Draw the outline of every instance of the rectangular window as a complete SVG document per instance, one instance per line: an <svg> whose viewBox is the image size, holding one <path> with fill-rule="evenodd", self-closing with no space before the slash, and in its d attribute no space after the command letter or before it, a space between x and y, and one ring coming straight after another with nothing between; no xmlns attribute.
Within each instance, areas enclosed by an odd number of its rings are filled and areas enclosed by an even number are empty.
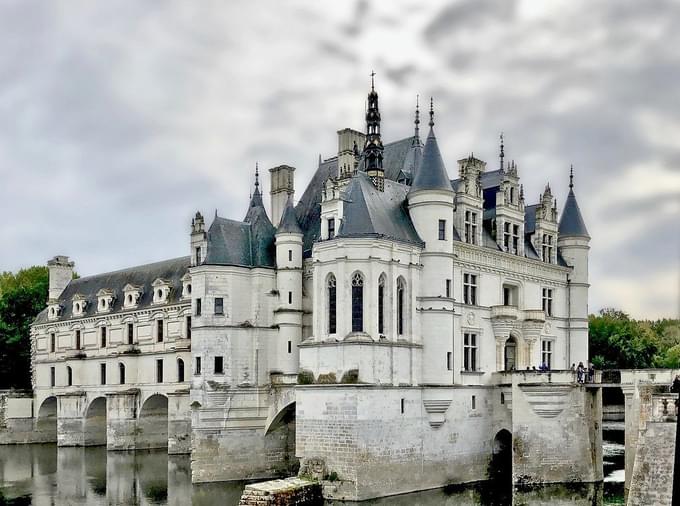
<svg viewBox="0 0 680 506"><path fill-rule="evenodd" d="M55 367L50 367L50 386L53 387L56 385L56 380Z"/></svg>
<svg viewBox="0 0 680 506"><path fill-rule="evenodd" d="M81 348L81 332L80 330L76 330L75 333L75 346L76 350L80 350Z"/></svg>
<svg viewBox="0 0 680 506"><path fill-rule="evenodd" d="M197 356L196 358L195 356L195 365L194 374L196 375L200 375L201 373L201 365L202 367L201 361L201 357Z"/></svg>
<svg viewBox="0 0 680 506"><path fill-rule="evenodd" d="M162 359L158 359L157 361L156 359L156 371L157 383L162 383L163 381L163 361Z"/></svg>
<svg viewBox="0 0 680 506"><path fill-rule="evenodd" d="M293 295L291 291L289 291L288 294L288 304L292 304L293 300L291 299L293 299Z"/></svg>
<svg viewBox="0 0 680 506"><path fill-rule="evenodd" d="M56 337L55 333L51 333L50 336L50 350L51 352L55 352L56 346Z"/></svg>
<svg viewBox="0 0 680 506"><path fill-rule="evenodd" d="M288 253L288 260L291 261L293 260L293 250L290 250L289 248Z"/></svg>
<svg viewBox="0 0 680 506"><path fill-rule="evenodd" d="M546 316L553 316L553 289L543 288L542 291L542 308Z"/></svg>
<svg viewBox="0 0 680 506"><path fill-rule="evenodd" d="M72 386L73 382L73 378L72 371L71 367L67 366L66 370L67 372L67 386Z"/></svg>
<svg viewBox="0 0 680 506"><path fill-rule="evenodd" d="M163 342L164 336L164 324L163 320L157 320L156 323L157 338L157 342Z"/></svg>
<svg viewBox="0 0 680 506"><path fill-rule="evenodd" d="M385 304L384 296L384 292L385 286L381 279L378 286L378 333L382 335L385 331L384 326L384 302Z"/></svg>
<svg viewBox="0 0 680 506"><path fill-rule="evenodd" d="M197 298L196 300L195 313L196 316L200 316L201 315L202 307L202 302L200 298Z"/></svg>
<svg viewBox="0 0 680 506"><path fill-rule="evenodd" d="M453 352L447 352L447 370L453 370L452 353Z"/></svg>
<svg viewBox="0 0 680 506"><path fill-rule="evenodd" d="M107 331L106 327L101 327L100 330L100 347L104 348L107 344Z"/></svg>
<svg viewBox="0 0 680 506"><path fill-rule="evenodd" d="M195 262L197 265L201 263L201 249L200 247L196 247L195 250Z"/></svg>
<svg viewBox="0 0 680 506"><path fill-rule="evenodd" d="M105 363L101 363L100 366L100 383L101 385L105 385L106 383L106 365Z"/></svg>
<svg viewBox="0 0 680 506"><path fill-rule="evenodd" d="M502 392L501 391L500 398L500 402L501 404L505 404L505 394Z"/></svg>
<svg viewBox="0 0 680 506"><path fill-rule="evenodd" d="M552 369L552 354L553 350L552 347L553 343L549 340L542 340L542 365L546 366L548 369Z"/></svg>
<svg viewBox="0 0 680 506"><path fill-rule="evenodd" d="M192 329L191 327L192 323L191 316L187 316L186 319L186 337L187 339L191 339L191 333Z"/></svg>
<svg viewBox="0 0 680 506"><path fill-rule="evenodd" d="M291 354L292 352L292 342L290 341L289 340L287 344L288 348L288 353Z"/></svg>
<svg viewBox="0 0 680 506"><path fill-rule="evenodd" d="M467 273L463 273L463 300L464 304L473 305L477 305L477 275Z"/></svg>
<svg viewBox="0 0 680 506"><path fill-rule="evenodd" d="M400 400L400 408L401 414L404 414L405 410L405 400L406 399L402 398Z"/></svg>
<svg viewBox="0 0 680 506"><path fill-rule="evenodd" d="M477 396L473 395L471 397L471 408L472 410L476 410L476 397Z"/></svg>
<svg viewBox="0 0 680 506"><path fill-rule="evenodd" d="M128 323L127 326L127 341L128 345L132 345L134 342L134 326L132 323Z"/></svg>
<svg viewBox="0 0 680 506"><path fill-rule="evenodd" d="M519 306L519 288L514 285L509 285L503 284L503 305L508 306Z"/></svg>
<svg viewBox="0 0 680 506"><path fill-rule="evenodd" d="M451 296L451 279L446 279L445 286L445 296L448 298L452 297Z"/></svg>
<svg viewBox="0 0 680 506"><path fill-rule="evenodd" d="M549 234L542 234L542 261L549 263L553 263L553 236Z"/></svg>
<svg viewBox="0 0 680 506"><path fill-rule="evenodd" d="M214 301L214 313L217 315L223 315L224 313L224 303L223 298L215 298Z"/></svg>
<svg viewBox="0 0 680 506"><path fill-rule="evenodd" d="M125 384L126 380L125 375L125 366L123 363L119 363L119 383L121 384Z"/></svg>
<svg viewBox="0 0 680 506"><path fill-rule="evenodd" d="M512 253L516 255L519 254L519 225L515 224L514 224L512 228Z"/></svg>
<svg viewBox="0 0 680 506"><path fill-rule="evenodd" d="M477 213L470 211L465 211L465 242L471 244L477 244Z"/></svg>
<svg viewBox="0 0 680 506"><path fill-rule="evenodd" d="M473 333L464 333L464 371L477 371L477 335Z"/></svg>
<svg viewBox="0 0 680 506"><path fill-rule="evenodd" d="M216 356L214 359L214 374L223 374L224 372L223 357L221 356Z"/></svg>
<svg viewBox="0 0 680 506"><path fill-rule="evenodd" d="M333 218L329 218L327 224L328 222L328 239L330 239L334 238L335 234L335 219Z"/></svg>
<svg viewBox="0 0 680 506"><path fill-rule="evenodd" d="M511 235L510 230L511 224L507 222L504 222L503 227L503 241L504 251L508 252L510 249Z"/></svg>
<svg viewBox="0 0 680 506"><path fill-rule="evenodd" d="M446 240L446 220L441 220L441 218L438 222L438 236L439 240Z"/></svg>

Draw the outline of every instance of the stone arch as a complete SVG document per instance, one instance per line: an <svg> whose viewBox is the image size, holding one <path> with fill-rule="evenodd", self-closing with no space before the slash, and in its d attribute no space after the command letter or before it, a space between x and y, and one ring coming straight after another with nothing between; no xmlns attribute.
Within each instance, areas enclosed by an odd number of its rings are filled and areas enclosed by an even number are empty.
<svg viewBox="0 0 680 506"><path fill-rule="evenodd" d="M493 441L492 454L487 471L490 484L488 490L493 491L494 498L487 498L491 504L508 504L507 499L511 499L512 493L512 435L510 431L506 429L501 429L496 434Z"/></svg>
<svg viewBox="0 0 680 506"><path fill-rule="evenodd" d="M296 449L296 404L294 401L287 404L276 413L265 427L265 450L271 451L279 456L279 461L273 464L281 474L296 472L299 466L299 460L295 457Z"/></svg>
<svg viewBox="0 0 680 506"><path fill-rule="evenodd" d="M138 418L138 428L137 449L164 448L168 448L168 398L164 395L156 393L149 396L141 405Z"/></svg>
<svg viewBox="0 0 680 506"><path fill-rule="evenodd" d="M38 410L36 421L36 431L40 432L56 440L57 432L57 397L51 396L43 400Z"/></svg>
<svg viewBox="0 0 680 506"><path fill-rule="evenodd" d="M83 427L83 440L85 446L95 446L106 445L107 441L107 401L105 397L101 396L93 399L90 403L86 411Z"/></svg>

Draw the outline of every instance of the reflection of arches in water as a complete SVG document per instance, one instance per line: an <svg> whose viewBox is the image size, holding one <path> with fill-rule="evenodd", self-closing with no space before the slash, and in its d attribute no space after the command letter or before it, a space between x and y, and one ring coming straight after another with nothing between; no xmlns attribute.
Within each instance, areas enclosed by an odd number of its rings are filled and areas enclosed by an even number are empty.
<svg viewBox="0 0 680 506"><path fill-rule="evenodd" d="M512 504L506 501L511 500L512 492L512 435L508 430L502 429L496 435L493 442L493 447L492 454L488 469L488 477L490 482L489 493L493 494L493 497L486 498L486 502L493 504Z"/></svg>
<svg viewBox="0 0 680 506"><path fill-rule="evenodd" d="M107 441L107 405L105 397L98 397L91 402L86 412L84 427L84 446L91 446L106 445Z"/></svg>
<svg viewBox="0 0 680 506"><path fill-rule="evenodd" d="M295 423L296 405L294 401L284 407L273 417L271 421L265 428L265 447L268 449L275 449L283 453L283 458L278 466L281 473L285 473L296 472L299 467L299 461L295 456L296 449L295 442L296 421Z"/></svg>
<svg viewBox="0 0 680 506"><path fill-rule="evenodd" d="M515 338L512 336L507 339L504 348L504 370L508 371L516 369L516 361L517 343Z"/></svg>
<svg viewBox="0 0 680 506"><path fill-rule="evenodd" d="M107 451L105 447L92 447L90 448L85 448L81 455L84 462L84 468L90 490L95 496L103 497L107 497Z"/></svg>
<svg viewBox="0 0 680 506"><path fill-rule="evenodd" d="M43 433L47 437L56 439L57 429L57 399L54 395L45 399L40 406L36 422L36 430Z"/></svg>
<svg viewBox="0 0 680 506"><path fill-rule="evenodd" d="M168 456L166 451L153 451L137 453L135 465L138 474L139 484L139 489L143 497L153 504L165 504L168 498ZM181 504L191 504L191 499L187 502L181 502Z"/></svg>
<svg viewBox="0 0 680 506"><path fill-rule="evenodd" d="M140 410L138 423L137 449L160 448L167 448L168 444L168 399L163 395L155 394L146 399Z"/></svg>

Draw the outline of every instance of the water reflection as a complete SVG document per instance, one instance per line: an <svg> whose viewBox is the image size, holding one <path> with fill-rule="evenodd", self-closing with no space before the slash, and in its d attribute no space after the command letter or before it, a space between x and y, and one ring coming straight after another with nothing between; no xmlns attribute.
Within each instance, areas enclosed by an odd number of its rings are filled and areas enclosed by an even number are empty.
<svg viewBox="0 0 680 506"><path fill-rule="evenodd" d="M22 445L0 447L0 504L21 505L27 504L42 505L173 505L224 506L237 505L243 488L243 483L191 484L190 458L186 456L169 456L162 450L131 452L107 452L105 448L58 448L54 445ZM361 503L365 505L426 506L453 505L470 506L510 504L531 506L548 504L552 506L567 505L603 505L603 485L580 485L572 487L547 487L526 491L516 491L512 498L498 496L495 484L486 483L471 487L455 487L387 498ZM335 502L328 504L352 504Z"/></svg>

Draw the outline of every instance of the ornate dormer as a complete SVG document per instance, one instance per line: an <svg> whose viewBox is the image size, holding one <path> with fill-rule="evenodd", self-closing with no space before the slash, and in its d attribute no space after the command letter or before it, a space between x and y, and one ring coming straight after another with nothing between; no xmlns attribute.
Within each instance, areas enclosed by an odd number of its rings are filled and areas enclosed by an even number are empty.
<svg viewBox="0 0 680 506"><path fill-rule="evenodd" d="M62 314L63 306L56 300L49 300L48 303L48 307L47 314L48 320L55 320L59 318Z"/></svg>
<svg viewBox="0 0 680 506"><path fill-rule="evenodd" d="M456 195L456 227L463 241L470 244L480 245L482 241L483 215L483 194L481 180L481 176L486 167L486 163L471 154L466 158L458 160L460 179Z"/></svg>
<svg viewBox="0 0 680 506"><path fill-rule="evenodd" d="M170 297L171 287L170 283L168 281L161 278L157 278L152 284L153 290L153 304L164 304L168 302Z"/></svg>
<svg viewBox="0 0 680 506"><path fill-rule="evenodd" d="M523 192L519 184L518 168L514 161L504 164L504 148L503 137L501 133L500 142L500 184L495 197L495 221L493 225L496 241L502 250L515 255L524 256L524 244L525 230L524 223L525 206Z"/></svg>
<svg viewBox="0 0 680 506"><path fill-rule="evenodd" d="M78 293L73 296L72 301L72 313L74 317L80 317L85 315L88 303L84 295Z"/></svg>
<svg viewBox="0 0 680 506"><path fill-rule="evenodd" d="M143 293L143 287L134 285L127 283L123 289L124 296L123 303L123 308L133 308L137 306L141 297Z"/></svg>
<svg viewBox="0 0 680 506"><path fill-rule="evenodd" d="M201 213L197 211L195 216L192 220L191 229L191 265L193 266L200 265L205 259L207 252L207 234L205 228L205 221Z"/></svg>
<svg viewBox="0 0 680 506"><path fill-rule="evenodd" d="M535 212L535 230L532 239L532 243L539 256L545 263L557 263L557 233L558 229L557 218L557 203L552 194L551 189L548 183L539 199L539 203L536 207Z"/></svg>
<svg viewBox="0 0 680 506"><path fill-rule="evenodd" d="M191 277L188 272L181 278L182 286L182 293L181 298L184 300L190 299L191 297L192 288Z"/></svg>
<svg viewBox="0 0 680 506"><path fill-rule="evenodd" d="M112 310L115 297L115 293L112 289L104 288L97 291L97 313L107 313Z"/></svg>
<svg viewBox="0 0 680 506"><path fill-rule="evenodd" d="M322 191L320 236L321 240L333 239L339 230L343 213L343 198L342 200L343 189L345 185L329 175L324 183Z"/></svg>

